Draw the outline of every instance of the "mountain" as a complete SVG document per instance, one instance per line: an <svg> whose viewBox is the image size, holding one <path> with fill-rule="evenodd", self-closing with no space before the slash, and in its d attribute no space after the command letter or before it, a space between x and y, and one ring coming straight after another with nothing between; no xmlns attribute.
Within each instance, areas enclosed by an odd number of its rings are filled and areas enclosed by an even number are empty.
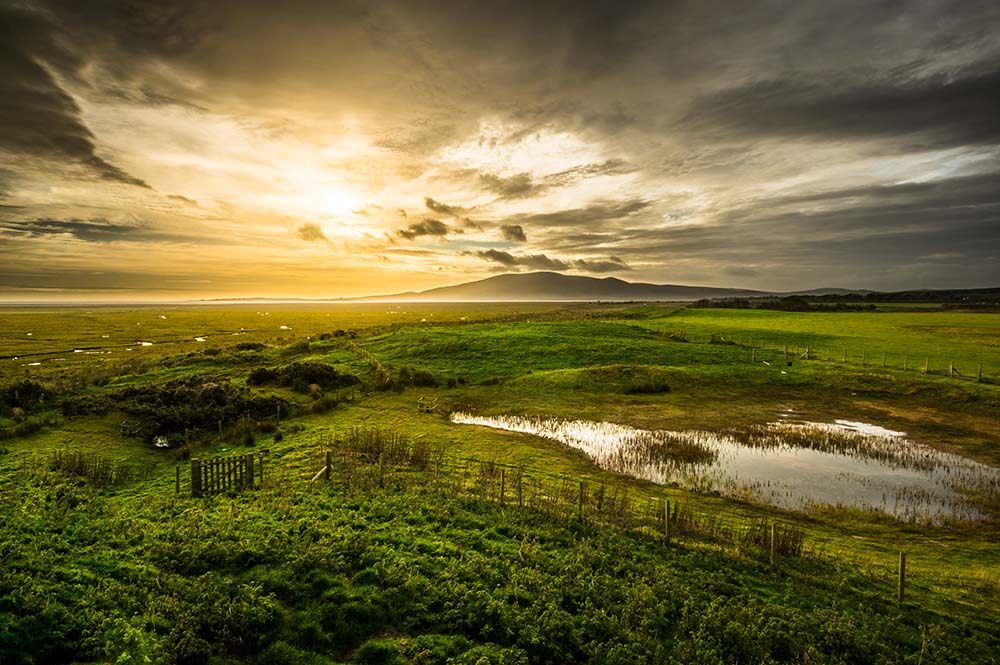
<svg viewBox="0 0 1000 665"><path fill-rule="evenodd" d="M505 274L452 286L436 288L424 291L354 299L351 300L381 300L423 302L464 301L684 301L706 298L770 296L768 292L750 290L664 284L634 283L614 278L598 278L567 275L551 272Z"/></svg>

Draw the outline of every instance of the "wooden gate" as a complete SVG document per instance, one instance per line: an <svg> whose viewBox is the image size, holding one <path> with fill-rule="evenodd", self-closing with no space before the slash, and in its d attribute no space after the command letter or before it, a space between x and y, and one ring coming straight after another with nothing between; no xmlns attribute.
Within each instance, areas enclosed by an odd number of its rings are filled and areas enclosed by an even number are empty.
<svg viewBox="0 0 1000 665"><path fill-rule="evenodd" d="M246 454L237 456L204 460L191 459L191 493L193 497L255 488L255 463L253 454ZM263 475L263 465L262 460L257 466L260 472L261 480Z"/></svg>

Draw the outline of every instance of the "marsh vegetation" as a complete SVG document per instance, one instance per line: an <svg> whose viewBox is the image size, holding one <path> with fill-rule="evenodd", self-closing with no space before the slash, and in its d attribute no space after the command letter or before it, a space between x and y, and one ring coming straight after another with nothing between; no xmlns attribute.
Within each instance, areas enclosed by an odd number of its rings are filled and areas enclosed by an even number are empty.
<svg viewBox="0 0 1000 665"><path fill-rule="evenodd" d="M794 662L841 663L988 662L1000 648L995 631L1000 578L996 468L1000 463L998 386L887 366L797 359L791 367L750 363L746 340L766 330L817 347L893 338L898 348L984 362L988 379L1000 330L994 315L953 312L797 313L611 305L360 305L316 306L7 310L0 322L0 424L5 436L0 454L0 661L11 662L335 663L340 662ZM252 454L264 462L266 482L259 489L195 499L175 491L176 474L197 461ZM348 482L309 483L323 464L323 447L349 453ZM913 586L902 606L895 599L893 573L900 548L908 553ZM507 419L508 431L450 422L452 412ZM780 557L772 568L765 553L775 525ZM817 493L839 486L851 501ZM664 506L669 506L671 538L663 533Z"/></svg>

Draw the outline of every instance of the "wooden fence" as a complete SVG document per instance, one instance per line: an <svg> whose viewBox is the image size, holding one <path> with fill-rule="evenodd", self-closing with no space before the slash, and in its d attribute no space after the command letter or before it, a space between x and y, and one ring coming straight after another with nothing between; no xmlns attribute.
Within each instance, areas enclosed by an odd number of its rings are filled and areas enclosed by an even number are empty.
<svg viewBox="0 0 1000 665"><path fill-rule="evenodd" d="M255 464L255 454L244 454L235 456L209 459L191 459L190 464L190 483L191 495L194 497L252 489L263 484L263 460L262 456ZM176 490L180 493L180 467L177 467ZM255 473L260 477L255 483Z"/></svg>

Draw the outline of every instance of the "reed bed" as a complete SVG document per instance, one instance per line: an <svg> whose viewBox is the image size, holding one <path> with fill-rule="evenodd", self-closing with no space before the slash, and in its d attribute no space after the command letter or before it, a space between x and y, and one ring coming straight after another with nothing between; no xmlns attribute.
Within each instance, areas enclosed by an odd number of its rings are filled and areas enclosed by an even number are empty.
<svg viewBox="0 0 1000 665"><path fill-rule="evenodd" d="M95 487L112 487L124 485L130 482L144 478L148 476L148 469L113 461L103 456L57 450L50 455L48 467L52 470L76 476Z"/></svg>
<svg viewBox="0 0 1000 665"><path fill-rule="evenodd" d="M674 484L697 491L721 493L731 497L809 512L825 505L844 505L854 509L878 511L908 522L974 521L987 517L981 507L1000 503L1000 470L908 439L904 433L847 421L829 423L781 421L720 432L645 430L614 423L507 415L486 417L457 411L450 416L453 423L477 425L545 437L585 452L600 468L663 485Z"/></svg>

